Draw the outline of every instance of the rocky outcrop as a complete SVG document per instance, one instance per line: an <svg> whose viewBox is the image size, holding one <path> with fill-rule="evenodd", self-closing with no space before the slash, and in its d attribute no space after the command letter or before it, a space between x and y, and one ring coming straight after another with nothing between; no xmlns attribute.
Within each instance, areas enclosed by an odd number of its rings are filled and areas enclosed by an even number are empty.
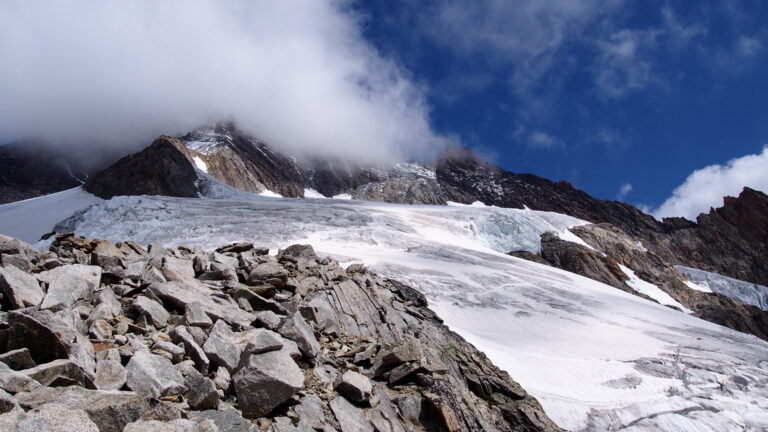
<svg viewBox="0 0 768 432"><path fill-rule="evenodd" d="M125 157L106 169L90 177L83 186L85 190L104 199L109 199L115 196L126 195L159 195L183 197L198 197L197 181L198 176L183 151L184 145L174 137L160 136L149 147L137 153Z"/></svg>
<svg viewBox="0 0 768 432"><path fill-rule="evenodd" d="M672 262L721 274L737 279L768 286L768 262L765 258L768 254L768 196L761 192L745 187L738 197L724 197L724 206L700 215L695 226L687 226L672 230L667 236L657 235L653 247Z"/></svg>
<svg viewBox="0 0 768 432"><path fill-rule="evenodd" d="M317 257L310 245L294 245L272 257L263 249L240 243L211 252L183 247L167 249L155 244L147 251L137 245L84 239L70 235L57 235L48 252L43 252L21 272L38 286L19 285L17 289L49 294L53 280L40 265L44 255L47 268L55 268L70 287L82 287L57 308L45 309L22 302L3 306L11 311L0 313L0 425L6 430L25 430L31 423L52 430L312 431L558 431L532 397L468 343L445 327L429 308L423 296L405 285L373 275L358 265L344 269L330 259ZM93 287L91 267L98 268L99 281Z"/></svg>
<svg viewBox="0 0 768 432"><path fill-rule="evenodd" d="M363 166L340 160L332 159L319 155L300 159L278 152L267 144L238 129L234 124L224 123L194 131L180 138L188 148L205 163L208 174L233 187L253 193L260 193L267 189L286 197L303 197L305 188L313 189L328 197L343 193L348 193L361 185L380 180L379 171L372 167Z"/></svg>
<svg viewBox="0 0 768 432"><path fill-rule="evenodd" d="M535 261L543 260L548 264L602 282L622 290L650 300L655 301L646 295L638 292L626 283L629 278L618 266L622 265L633 270L638 277L647 282L653 284L700 318L740 331L753 334L768 341L768 312L717 293L697 291L684 284L688 277L673 266L664 258L649 250L615 226L608 224L576 226L570 230L592 247L591 249L579 244L562 240L550 232L542 235L540 256L533 258L520 254L516 256Z"/></svg>

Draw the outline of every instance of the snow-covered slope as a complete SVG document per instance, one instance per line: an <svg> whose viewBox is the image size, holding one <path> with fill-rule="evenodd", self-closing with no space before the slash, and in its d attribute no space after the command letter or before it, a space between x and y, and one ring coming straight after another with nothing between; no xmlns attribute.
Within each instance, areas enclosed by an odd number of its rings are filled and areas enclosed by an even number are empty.
<svg viewBox="0 0 768 432"><path fill-rule="evenodd" d="M768 310L768 287L739 280L727 277L719 274L684 266L675 266L689 277L690 277L696 289L718 293L739 301L743 303L753 305L763 310Z"/></svg>
<svg viewBox="0 0 768 432"><path fill-rule="evenodd" d="M316 249L345 262L365 262L377 271L417 287L428 296L433 309L456 331L482 350L541 401L548 414L560 425L570 430L760 430L768 425L768 343L750 335L736 332L573 274L505 255L501 250L537 250L540 233L549 230L563 232L580 220L553 213L490 207L404 206L355 201L270 199L260 197L232 200L189 199L150 197L119 197L93 207L68 223L81 235L117 240L210 246L244 239L276 249L292 243L312 243Z"/></svg>
<svg viewBox="0 0 768 432"><path fill-rule="evenodd" d="M34 243L40 239L41 235L48 233L56 223L70 216L77 211L97 203L103 202L103 200L86 192L80 187L79 187L48 195L8 204L0 205L0 233L21 239L30 243Z"/></svg>

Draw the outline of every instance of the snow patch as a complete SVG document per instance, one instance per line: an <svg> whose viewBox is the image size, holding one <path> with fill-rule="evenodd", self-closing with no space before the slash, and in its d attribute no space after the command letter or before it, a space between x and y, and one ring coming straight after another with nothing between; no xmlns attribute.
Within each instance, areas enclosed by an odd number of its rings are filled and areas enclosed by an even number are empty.
<svg viewBox="0 0 768 432"><path fill-rule="evenodd" d="M206 163L198 156L194 156L193 158L195 166L202 171L206 173L208 173L208 168Z"/></svg>
<svg viewBox="0 0 768 432"><path fill-rule="evenodd" d="M486 204L480 201L474 201L474 202L470 204L466 204L450 201L446 201L446 205L450 206L459 207L488 207Z"/></svg>
<svg viewBox="0 0 768 432"><path fill-rule="evenodd" d="M345 193L341 194L335 195L331 198L335 199L344 200L352 200L352 198L351 194Z"/></svg>
<svg viewBox="0 0 768 432"><path fill-rule="evenodd" d="M266 197L277 198L283 198L283 196L272 191L268 189L264 189L263 191L258 194L258 195Z"/></svg>
<svg viewBox="0 0 768 432"><path fill-rule="evenodd" d="M643 280L636 275L634 271L623 265L619 264L620 269L630 278L626 283L632 288L637 291L648 296L663 305L674 306L687 313L692 313L692 311L686 308L657 286Z"/></svg>
<svg viewBox="0 0 768 432"><path fill-rule="evenodd" d="M304 197L307 198L320 198L322 199L327 198L316 190L309 188L305 188L304 191Z"/></svg>
<svg viewBox="0 0 768 432"><path fill-rule="evenodd" d="M689 280L684 280L683 283L690 288L697 291L711 293L713 292L706 281L703 281L697 284Z"/></svg>

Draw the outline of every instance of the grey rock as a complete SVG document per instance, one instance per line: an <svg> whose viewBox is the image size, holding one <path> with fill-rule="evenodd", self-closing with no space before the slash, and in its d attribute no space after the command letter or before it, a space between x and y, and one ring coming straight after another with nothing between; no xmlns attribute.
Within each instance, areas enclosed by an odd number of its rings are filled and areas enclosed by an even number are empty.
<svg viewBox="0 0 768 432"><path fill-rule="evenodd" d="M134 299L132 306L133 308L146 317L149 322L156 328L161 329L167 325L170 315L161 304L145 296L141 296Z"/></svg>
<svg viewBox="0 0 768 432"><path fill-rule="evenodd" d="M423 397L418 393L407 393L402 395L396 399L396 403L404 419L405 419L413 423L419 422L422 414Z"/></svg>
<svg viewBox="0 0 768 432"><path fill-rule="evenodd" d="M303 355L311 359L317 356L320 350L320 345L315 337L312 329L303 318L300 313L295 313L285 320L278 330L281 335L296 342Z"/></svg>
<svg viewBox="0 0 768 432"><path fill-rule="evenodd" d="M416 372L422 368L421 362L408 362L400 365L389 371L388 377L388 381L390 385L394 384L402 380L412 374Z"/></svg>
<svg viewBox="0 0 768 432"><path fill-rule="evenodd" d="M268 310L264 311L257 311L252 314L255 316L254 325L272 330L275 330L279 327L283 317L271 311Z"/></svg>
<svg viewBox="0 0 768 432"><path fill-rule="evenodd" d="M119 361L111 360L104 360L97 362L96 372L94 381L95 387L99 390L119 390L125 385L127 377L127 370Z"/></svg>
<svg viewBox="0 0 768 432"><path fill-rule="evenodd" d="M186 260L165 256L162 261L162 266L161 270L163 275L167 281L186 281L192 279L194 279L195 275L193 264L191 260Z"/></svg>
<svg viewBox="0 0 768 432"><path fill-rule="evenodd" d="M25 310L11 311L8 316L10 330L6 348L10 350L27 348L35 363L45 363L53 360L69 358L70 352L73 348L73 343L79 335L72 325L48 310Z"/></svg>
<svg viewBox="0 0 768 432"><path fill-rule="evenodd" d="M24 254L0 254L0 263L5 267L15 267L22 271L27 273L31 272L34 266L29 257Z"/></svg>
<svg viewBox="0 0 768 432"><path fill-rule="evenodd" d="M12 350L0 355L0 362L4 363L14 370L19 370L31 368L36 365L27 348L19 348L21 349Z"/></svg>
<svg viewBox="0 0 768 432"><path fill-rule="evenodd" d="M194 420L182 419L178 419L166 422L155 420L140 420L127 425L123 432L145 432L149 431L156 432L219 432L219 430L212 421L202 418L198 418Z"/></svg>
<svg viewBox="0 0 768 432"><path fill-rule="evenodd" d="M236 335L238 345L242 347L245 353L256 354L283 349L283 339L278 333L265 329L251 329Z"/></svg>
<svg viewBox="0 0 768 432"><path fill-rule="evenodd" d="M218 320L214 325L206 341L203 346L203 350L215 366L227 368L230 371L234 371L240 361L241 355L241 350L237 345L234 339L234 334L227 324L222 320Z"/></svg>
<svg viewBox="0 0 768 432"><path fill-rule="evenodd" d="M170 359L173 363L177 363L183 360L185 352L184 348L167 341L157 341L152 347L152 353L156 350L161 350L170 354Z"/></svg>
<svg viewBox="0 0 768 432"><path fill-rule="evenodd" d="M231 410L226 411L206 410L204 411L189 412L190 418L204 418L213 421L220 432L257 432L258 428L252 423L242 417L237 411Z"/></svg>
<svg viewBox="0 0 768 432"><path fill-rule="evenodd" d="M248 277L248 283L252 285L256 285L264 283L270 283L279 287L283 286L287 280L289 273L282 265L272 262L268 262L257 265L251 272Z"/></svg>
<svg viewBox="0 0 768 432"><path fill-rule="evenodd" d="M89 390L76 386L51 388L41 387L31 392L18 394L16 397L22 408L29 410L35 409L53 403L61 404L72 410L83 410L98 427L101 432L122 432L125 425L141 418L148 419L170 420L180 417L180 412L163 403L151 403L148 398L133 392Z"/></svg>
<svg viewBox="0 0 768 432"><path fill-rule="evenodd" d="M21 392L29 392L41 386L37 381L22 373L12 370L4 363L0 363L0 389L12 394L15 394Z"/></svg>
<svg viewBox="0 0 768 432"><path fill-rule="evenodd" d="M207 373L210 363L210 361L203 349L197 342L189 331L187 327L181 326L175 328L169 333L174 343L181 344L184 346L185 352L195 363L197 368L204 373Z"/></svg>
<svg viewBox="0 0 768 432"><path fill-rule="evenodd" d="M23 271L13 266L8 266L4 267L0 267L0 290L5 298L6 297L12 308L16 309L31 306L38 306L43 300L45 293L36 279Z"/></svg>
<svg viewBox="0 0 768 432"><path fill-rule="evenodd" d="M302 354L299 348L297 343L291 340L287 339L283 339L283 348L289 355L289 356L295 360L298 360L302 358Z"/></svg>
<svg viewBox="0 0 768 432"><path fill-rule="evenodd" d="M48 284L48 288L45 297L40 305L40 309L61 310L73 306L77 301L90 298L94 291L99 287L102 271L101 267L79 264L58 267L41 273L36 276L39 280Z"/></svg>
<svg viewBox="0 0 768 432"><path fill-rule="evenodd" d="M214 325L212 321L205 312L204 307L198 302L193 302L186 305L185 314L185 320L188 326L192 326L204 328L208 328Z"/></svg>
<svg viewBox="0 0 768 432"><path fill-rule="evenodd" d="M357 403L362 403L369 402L372 396L373 386L371 380L367 377L357 372L351 371L347 371L341 375L335 385L335 390L350 401Z"/></svg>
<svg viewBox="0 0 768 432"><path fill-rule="evenodd" d="M150 265L146 265L142 270L141 279L151 283L164 283L168 281L163 274L159 269L155 267Z"/></svg>
<svg viewBox="0 0 768 432"><path fill-rule="evenodd" d="M231 325L236 325L242 328L248 327L254 319L253 315L244 311L234 301L215 295L219 293L195 281L183 283L179 282L172 282L152 284L148 289L163 301L165 305L180 311L185 310L187 304L194 302L199 302L208 316L215 320L220 319Z"/></svg>
<svg viewBox="0 0 768 432"><path fill-rule="evenodd" d="M373 432L374 428L367 420L363 410L354 406L343 397L337 397L329 403L329 405L339 423L342 432Z"/></svg>
<svg viewBox="0 0 768 432"><path fill-rule="evenodd" d="M231 375L229 371L226 367L220 367L216 370L215 375L213 380L216 387L225 393L229 392L231 385Z"/></svg>
<svg viewBox="0 0 768 432"><path fill-rule="evenodd" d="M294 244L278 252L277 257L278 261L286 257L292 258L296 260L307 260L316 261L319 259L316 254L312 246L307 244L303 245L298 244Z"/></svg>
<svg viewBox="0 0 768 432"><path fill-rule="evenodd" d="M304 386L304 376L301 370L285 351L272 351L267 353L247 355L240 369L233 377L233 382L238 400L238 406L246 417L260 417L265 415L297 393Z"/></svg>
<svg viewBox="0 0 768 432"><path fill-rule="evenodd" d="M133 356L127 365L127 378L126 382L129 388L141 394L156 398L163 396L183 393L185 389L184 377L176 370L171 362L164 358L146 351L140 351Z"/></svg>
<svg viewBox="0 0 768 432"><path fill-rule="evenodd" d="M43 406L36 410L21 414L16 417L16 422L6 430L12 431L25 432L70 432L74 431L83 432L99 432L98 426L91 420L86 412L82 410L73 410L61 404L52 403ZM2 415L5 416L10 415L11 413Z"/></svg>
<svg viewBox="0 0 768 432"><path fill-rule="evenodd" d="M111 325L106 320L102 319L98 319L93 322L90 326L88 332L90 337L96 339L107 339L111 337L113 329Z"/></svg>
<svg viewBox="0 0 768 432"><path fill-rule="evenodd" d="M315 430L322 429L325 423L325 415L323 409L323 401L316 395L310 393L303 397L298 405L294 409L299 418L299 426L309 430Z"/></svg>
<svg viewBox="0 0 768 432"><path fill-rule="evenodd" d="M45 386L55 386L78 385L84 387L93 388L93 381L91 376L79 365L68 359L59 359L50 362L38 365L33 368L24 370L20 372L37 381Z"/></svg>
<svg viewBox="0 0 768 432"><path fill-rule="evenodd" d="M194 366L186 362L183 362L176 365L177 370L181 373L185 380L187 391L185 394L187 402L191 408L196 410L213 409L217 408L219 403L219 395L214 382L197 371Z"/></svg>
<svg viewBox="0 0 768 432"><path fill-rule="evenodd" d="M0 414L3 414L18 408L19 406L17 401L12 395L1 389L0 390ZM2 425L0 422L0 426Z"/></svg>

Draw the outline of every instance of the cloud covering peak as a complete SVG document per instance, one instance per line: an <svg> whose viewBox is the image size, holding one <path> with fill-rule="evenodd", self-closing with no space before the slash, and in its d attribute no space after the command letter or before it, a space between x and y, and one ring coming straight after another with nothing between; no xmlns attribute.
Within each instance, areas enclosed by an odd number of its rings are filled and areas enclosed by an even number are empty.
<svg viewBox="0 0 768 432"><path fill-rule="evenodd" d="M329 153L361 160L382 162L427 154L444 140L432 131L423 92L398 65L383 57L362 37L360 20L346 1L324 0L236 0L223 2L211 0L55 1L6 0L0 3L0 130L5 140L35 135L51 141L142 146L159 133L179 134L206 123L228 120L280 149L291 152Z"/></svg>

